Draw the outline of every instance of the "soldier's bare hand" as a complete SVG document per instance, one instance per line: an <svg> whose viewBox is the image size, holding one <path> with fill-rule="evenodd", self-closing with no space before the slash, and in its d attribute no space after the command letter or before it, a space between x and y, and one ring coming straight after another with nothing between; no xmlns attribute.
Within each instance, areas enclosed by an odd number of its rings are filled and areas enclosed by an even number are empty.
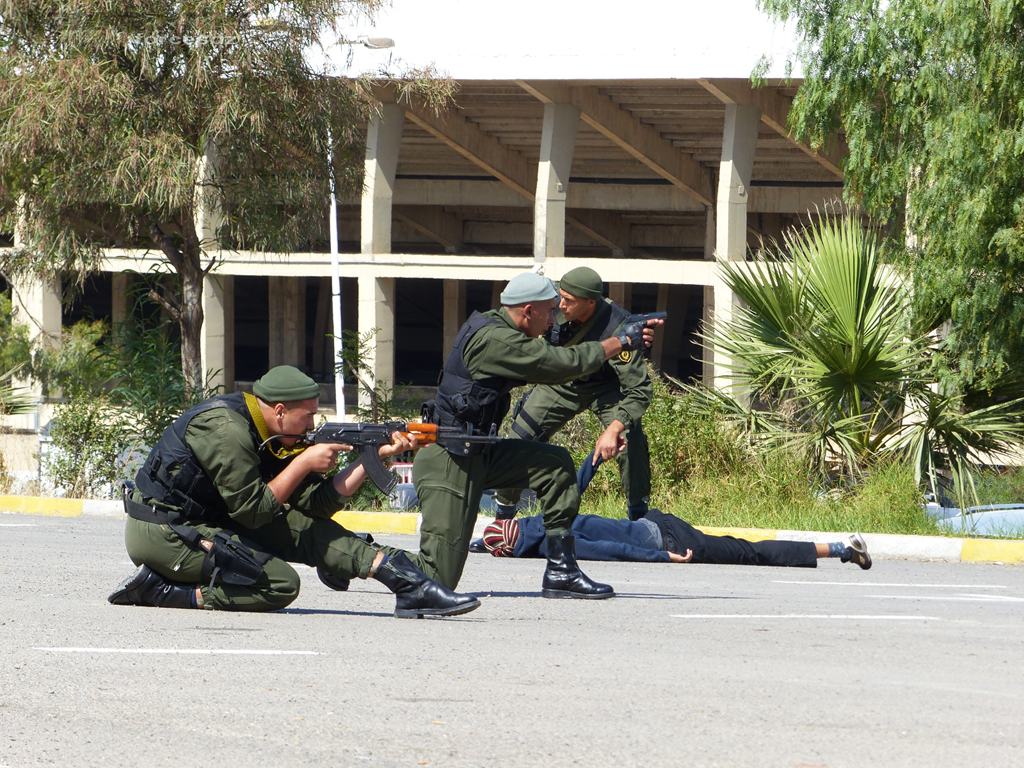
<svg viewBox="0 0 1024 768"><path fill-rule="evenodd" d="M656 327L664 324L664 319L652 319L647 322L646 326L643 330L643 340L646 347L651 347L654 339Z"/></svg>
<svg viewBox="0 0 1024 768"><path fill-rule="evenodd" d="M415 434L411 433L396 432L391 433L392 442L391 445L379 447L378 454L383 458L399 455L406 452L418 450L419 446L418 440Z"/></svg>
<svg viewBox="0 0 1024 768"><path fill-rule="evenodd" d="M598 439L595 446L593 463L596 464L599 456L601 460L608 460L615 457L626 449L626 439L620 434L616 434L610 430L606 430Z"/></svg>
<svg viewBox="0 0 1024 768"><path fill-rule="evenodd" d="M336 466L339 452L352 450L352 446L332 443L318 443L309 447L300 454L301 459L305 462L308 471L322 474L331 470Z"/></svg>

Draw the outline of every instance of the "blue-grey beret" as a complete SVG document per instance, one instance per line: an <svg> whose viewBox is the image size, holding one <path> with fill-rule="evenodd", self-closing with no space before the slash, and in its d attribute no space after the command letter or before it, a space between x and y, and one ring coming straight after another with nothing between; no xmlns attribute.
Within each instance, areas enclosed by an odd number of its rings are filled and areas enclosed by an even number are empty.
<svg viewBox="0 0 1024 768"><path fill-rule="evenodd" d="M525 272L516 276L509 282L500 296L502 306L514 306L539 301L553 299L559 296L558 292L553 282L549 279L533 272Z"/></svg>

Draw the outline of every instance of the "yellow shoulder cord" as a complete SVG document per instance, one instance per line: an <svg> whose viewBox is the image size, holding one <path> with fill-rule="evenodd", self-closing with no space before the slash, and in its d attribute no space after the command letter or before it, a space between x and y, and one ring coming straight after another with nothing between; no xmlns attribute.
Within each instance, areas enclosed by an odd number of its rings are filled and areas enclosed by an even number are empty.
<svg viewBox="0 0 1024 768"><path fill-rule="evenodd" d="M258 432L262 443L271 438L270 432L255 396L249 393L244 393L245 402ZM274 456L280 459L285 459L300 453L306 449L306 445L300 444L291 447L281 446L276 451L272 443L268 443L266 447Z"/></svg>

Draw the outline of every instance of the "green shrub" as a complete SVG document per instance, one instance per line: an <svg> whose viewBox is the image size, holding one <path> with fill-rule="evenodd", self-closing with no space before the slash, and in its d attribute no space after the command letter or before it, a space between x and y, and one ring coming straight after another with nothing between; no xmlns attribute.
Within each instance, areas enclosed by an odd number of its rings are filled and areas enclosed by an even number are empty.
<svg viewBox="0 0 1024 768"><path fill-rule="evenodd" d="M672 507L687 484L707 478L717 478L742 465L749 456L744 445L725 432L714 417L698 413L692 406L692 396L681 392L674 381L665 379L652 368L650 372L654 388L654 398L643 419L643 426L649 442L652 482L651 505L663 508ZM616 466L606 466L598 471L583 497L586 512L622 517L626 507ZM593 449L597 439L603 431L603 426L593 414L587 411L570 420L550 442L568 448L576 466L580 466Z"/></svg>
<svg viewBox="0 0 1024 768"><path fill-rule="evenodd" d="M110 394L112 400L130 412L134 431L142 443L152 446L171 422L192 404L188 399L181 365L180 346L169 330L170 323L154 326L130 318L115 328L113 340L106 352L109 362L111 376L115 384ZM206 392L194 402L205 398Z"/></svg>
<svg viewBox="0 0 1024 768"><path fill-rule="evenodd" d="M858 484L840 490L823 488L808 474L806 456L783 448L761 451L753 450L743 436L730 430L727 419L717 419L714 411L695 408L693 395L679 390L675 383L652 372L654 399L643 420L650 447L652 479L651 506L676 514L694 524L707 527L740 527L793 530L844 531L857 530L888 533L939 533L938 528L923 510L923 498L912 467L896 462L886 462L870 468ZM580 512L623 518L626 506L615 466L599 470L583 498ZM590 452L603 428L595 417L587 411L570 421L551 441L567 448L578 466Z"/></svg>
<svg viewBox="0 0 1024 768"><path fill-rule="evenodd" d="M16 322L16 313L8 293L0 293L0 372L6 372L28 363L31 358L31 342L29 338L29 328L26 324Z"/></svg>
<svg viewBox="0 0 1024 768"><path fill-rule="evenodd" d="M62 328L60 346L43 345L34 352L29 372L41 384L43 397L54 397L58 391L66 398L76 397L80 393L98 392L111 377L111 359L101 351L103 340L110 334L106 321L81 320L71 326Z"/></svg>
<svg viewBox="0 0 1024 768"><path fill-rule="evenodd" d="M123 471L123 455L131 440L130 431L125 426L123 413L106 395L83 393L56 407L51 425L51 443L44 459L50 482L67 496L74 498L106 498L115 494L115 486Z"/></svg>
<svg viewBox="0 0 1024 768"><path fill-rule="evenodd" d="M165 326L142 323L130 318L116 327L112 342L102 347L95 343L84 353L68 354L67 361L78 361L77 366L69 363L53 381L66 388L75 380L74 370L103 372L86 376L70 386L72 396L69 402L56 407L51 425L50 453L44 462L50 482L70 497L105 497L115 493L119 480L131 478L144 456L169 424L193 403L188 399L181 367L179 344ZM210 387L198 397L202 400L216 393ZM109 392L103 391L109 377L114 385Z"/></svg>

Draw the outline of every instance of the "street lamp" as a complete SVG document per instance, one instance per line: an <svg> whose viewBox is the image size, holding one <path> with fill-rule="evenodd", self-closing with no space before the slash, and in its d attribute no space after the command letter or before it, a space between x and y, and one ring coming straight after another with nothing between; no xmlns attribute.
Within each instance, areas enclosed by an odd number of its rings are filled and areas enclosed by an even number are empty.
<svg viewBox="0 0 1024 768"><path fill-rule="evenodd" d="M356 41L370 49L383 49L392 48L396 45L393 39L381 37L379 38L375 38L360 36Z"/></svg>
<svg viewBox="0 0 1024 768"><path fill-rule="evenodd" d="M329 150L328 163L331 170L331 182L330 201L331 207L330 226L332 281L333 325L336 405L339 420L344 421L346 408L344 390L344 368L341 364L343 347L341 311L341 284L339 268L339 258L337 245L338 233L337 207L333 169L333 139L329 132ZM373 50L392 48L395 44L393 39L370 37L362 35L353 40L339 39L338 44L361 45Z"/></svg>

